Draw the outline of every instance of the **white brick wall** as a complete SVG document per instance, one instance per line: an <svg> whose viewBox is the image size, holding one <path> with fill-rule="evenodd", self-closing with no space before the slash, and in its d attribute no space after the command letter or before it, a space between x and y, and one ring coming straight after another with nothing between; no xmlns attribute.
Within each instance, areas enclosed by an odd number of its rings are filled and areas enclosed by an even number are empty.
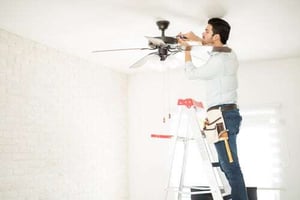
<svg viewBox="0 0 300 200"><path fill-rule="evenodd" d="M128 199L127 154L127 76L89 63L84 60L59 52L55 50L9 33L0 29L0 200L7 200L95 200L117 200Z"/></svg>

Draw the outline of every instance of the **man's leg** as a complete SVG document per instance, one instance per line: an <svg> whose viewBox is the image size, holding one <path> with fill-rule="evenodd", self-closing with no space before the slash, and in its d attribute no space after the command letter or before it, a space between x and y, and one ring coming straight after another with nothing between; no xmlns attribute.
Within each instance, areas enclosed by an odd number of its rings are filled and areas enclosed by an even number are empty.
<svg viewBox="0 0 300 200"><path fill-rule="evenodd" d="M220 164L222 170L225 174L231 187L232 200L247 200L247 194L244 180L241 169L239 163L238 155L237 150L236 138L239 131L240 124L242 119L240 115L238 110L231 110L233 111L223 112L223 116L228 132L229 140L229 144L233 159L232 163L229 162L225 146L224 141L221 141L215 144L216 149L217 151Z"/></svg>
<svg viewBox="0 0 300 200"><path fill-rule="evenodd" d="M232 200L247 200L247 194L243 176L240 168L237 155L234 146L233 138L236 138L236 135L232 136L230 136L229 143L231 151L233 158L234 161L231 163L229 162L226 151L224 141L219 142L215 144L218 154L218 156L221 168L225 175L231 187L231 192Z"/></svg>

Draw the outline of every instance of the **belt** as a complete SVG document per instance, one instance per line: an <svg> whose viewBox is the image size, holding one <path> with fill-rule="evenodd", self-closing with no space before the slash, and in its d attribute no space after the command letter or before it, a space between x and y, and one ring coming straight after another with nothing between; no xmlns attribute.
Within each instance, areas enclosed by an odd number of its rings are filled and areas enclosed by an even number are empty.
<svg viewBox="0 0 300 200"><path fill-rule="evenodd" d="M210 107L207 111L207 112L213 110L222 108L221 109L221 111L228 111L233 110L238 108L239 107L235 104L225 104L221 105L218 105Z"/></svg>

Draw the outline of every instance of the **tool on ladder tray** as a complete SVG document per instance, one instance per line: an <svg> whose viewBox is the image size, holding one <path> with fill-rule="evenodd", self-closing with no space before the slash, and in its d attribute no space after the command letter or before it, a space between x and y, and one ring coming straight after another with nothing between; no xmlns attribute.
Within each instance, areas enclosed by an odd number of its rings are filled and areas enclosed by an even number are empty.
<svg viewBox="0 0 300 200"><path fill-rule="evenodd" d="M190 98L185 99L179 99L177 103L179 111L177 126L175 135L158 135L152 134L151 137L162 138L173 138L174 142L169 174L169 178L165 196L165 200L168 200L170 192L176 195L178 200L186 199L186 197L192 197L195 195L211 195L213 200L230 200L230 187L223 173L221 172L219 163L215 162L216 158L211 148L211 143L218 142L216 141L224 140L228 156L230 161L233 161L232 158L228 141L228 137L224 121L219 112L214 111L208 113L207 120L204 120L202 126L196 112L204 110L203 104ZM189 145L192 142L196 142L200 152L200 156L205 169L201 174L201 177L205 177L209 180L208 186L189 186L185 184L185 172L186 168ZM183 153L181 158L182 160L181 164L179 185L175 187L171 185L171 179L173 175L172 173L174 165L174 159L176 150L178 147L178 143L183 143ZM183 129L186 133L178 132L182 131L182 126L187 126ZM198 133L194 133L196 129Z"/></svg>

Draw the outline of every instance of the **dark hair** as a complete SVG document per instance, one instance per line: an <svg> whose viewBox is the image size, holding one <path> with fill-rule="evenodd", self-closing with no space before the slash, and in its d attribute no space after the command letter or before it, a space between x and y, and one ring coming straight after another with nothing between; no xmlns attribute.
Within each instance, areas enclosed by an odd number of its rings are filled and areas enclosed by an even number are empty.
<svg viewBox="0 0 300 200"><path fill-rule="evenodd" d="M228 40L231 27L230 27L229 23L224 20L220 18L212 18L208 20L208 24L212 25L213 34L219 34L221 39L221 42L224 44L226 44L227 40Z"/></svg>

